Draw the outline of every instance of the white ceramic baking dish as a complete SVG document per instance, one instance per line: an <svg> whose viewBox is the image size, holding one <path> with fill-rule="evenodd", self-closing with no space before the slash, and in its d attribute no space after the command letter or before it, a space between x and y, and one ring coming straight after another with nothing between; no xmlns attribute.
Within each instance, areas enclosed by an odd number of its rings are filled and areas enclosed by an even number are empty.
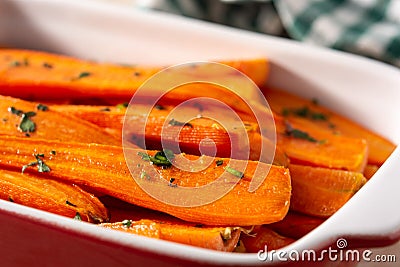
<svg viewBox="0 0 400 267"><path fill-rule="evenodd" d="M295 42L159 13L146 12L89 1L52 0L1 0L0 5L0 44L4 46L39 49L90 59L123 63L160 64L170 64L196 60L225 59L264 56L270 59L272 67L270 84L306 97L317 97L323 104L381 134L396 143L400 144L400 70L368 59L329 50L313 47ZM260 261L255 254L243 254L223 253L112 231L91 225L4 201L0 201L0 260L2 266L141 266L251 265L272 265L282 263L277 257L272 261ZM400 239L400 213L397 206L400 201L400 148L396 150L373 178L341 209L323 224L308 235L282 250L286 252L308 249L320 250L329 247L339 238L346 238L350 247L358 247L387 245ZM326 261L315 264L335 264ZM297 261L298 265L310 265Z"/></svg>

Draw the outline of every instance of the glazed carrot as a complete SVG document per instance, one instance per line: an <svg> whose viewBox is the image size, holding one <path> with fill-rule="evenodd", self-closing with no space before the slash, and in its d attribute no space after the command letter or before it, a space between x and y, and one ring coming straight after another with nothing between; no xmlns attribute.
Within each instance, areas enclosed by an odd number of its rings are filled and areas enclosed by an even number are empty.
<svg viewBox="0 0 400 267"><path fill-rule="evenodd" d="M290 211L283 220L269 225L267 226L278 233L283 235L294 239L298 239L304 236L324 222L324 220L320 218L306 215Z"/></svg>
<svg viewBox="0 0 400 267"><path fill-rule="evenodd" d="M143 220L135 221L129 220L125 220L121 222L109 223L103 223L99 225L101 226L110 229L122 231L133 234L149 237L153 238L160 239L160 229L159 224L153 221L144 219Z"/></svg>
<svg viewBox="0 0 400 267"><path fill-rule="evenodd" d="M336 135L326 130L322 130L317 126L308 121L300 120L297 118L291 118L286 120L278 115L276 115L277 141L278 146L286 153L289 158L291 163L337 169L359 172L363 171L367 162L368 152L367 142L363 139L359 139L347 137L340 135Z"/></svg>
<svg viewBox="0 0 400 267"><path fill-rule="evenodd" d="M393 143L383 137L340 115L320 105L314 101L310 101L281 90L267 88L263 88L264 94L268 101L270 106L274 112L282 115L284 114L289 117L299 117L305 119L310 120L321 128L328 130L337 134L357 138L361 138L367 140L370 152L368 158L368 163L376 165L381 165L394 150L395 146Z"/></svg>
<svg viewBox="0 0 400 267"><path fill-rule="evenodd" d="M127 110L122 104L115 106L61 105L52 105L51 108L59 112L72 115L88 121L95 124L111 133L115 136L122 136L122 129L125 116L129 116L129 120L132 126L130 135L132 141L137 140L145 140L147 149L157 150L162 148L161 139L164 145L170 146L176 142L179 142L179 149L184 153L196 155L213 155L214 144L208 143L202 143L202 151L199 150L200 143L205 139L212 139L215 145L217 157L231 157L232 142L239 146L240 142L244 140L244 136L235 131L234 127L228 132L223 125L233 125L228 120L222 125L215 121L209 118L195 118L189 121L186 126L182 125L186 114L189 112L199 113L198 107L186 107L172 117L167 117L175 107L168 105L156 105L149 114L145 110L148 105L142 105L136 104L134 108ZM288 160L283 151L279 148L276 149L271 141L260 135L257 124L250 122L243 122L249 141L250 154L249 155L250 160L259 160L263 162L271 162L271 156L274 155L273 162L275 165L288 166ZM263 148L273 153L265 153L263 158L260 159L261 147L263 143ZM139 126L147 124L144 132ZM164 123L166 123L166 129L162 130ZM178 135L177 129L181 129Z"/></svg>
<svg viewBox="0 0 400 267"><path fill-rule="evenodd" d="M96 63L59 55L36 51L9 49L0 49L0 94L33 100L77 100L81 102L89 101L94 98L106 102L110 100L129 101L137 89L151 76L161 70L163 66L150 67L146 66L124 66L113 64ZM258 85L264 84L268 76L269 66L266 59L251 59L247 60L227 61L221 62L241 71L247 75ZM199 78L195 76L198 70L194 69L192 73L187 73L183 75L192 75L194 80ZM232 74L226 79L234 80L236 76Z"/></svg>
<svg viewBox="0 0 400 267"><path fill-rule="evenodd" d="M4 170L0 170L1 179L0 180L0 199L8 200L20 204L72 218L78 215L81 220L98 223L107 222L109 218L107 210L101 202L93 195L86 192L77 186L65 184L60 182L48 179L35 177L31 175L18 172Z"/></svg>
<svg viewBox="0 0 400 267"><path fill-rule="evenodd" d="M255 253L259 252L261 250L265 251L265 247L269 251L279 249L288 245L294 242L295 240L291 238L283 236L279 234L265 226L262 226L250 234L252 235L242 235L241 240L246 250L246 252Z"/></svg>
<svg viewBox="0 0 400 267"><path fill-rule="evenodd" d="M101 128L84 120L51 110L48 106L9 97L0 96L0 117L2 121L0 123L0 135L5 135L53 140L108 144L117 145L122 143L109 134L105 133Z"/></svg>
<svg viewBox="0 0 400 267"><path fill-rule="evenodd" d="M236 246L241 231L249 231L245 229L237 227L222 227L208 226L200 224L183 221L164 213L158 212L143 208L109 197L102 197L101 200L107 207L111 215L111 223L102 225L131 233L135 233L139 230L136 225L141 222L146 222L143 229L156 228L158 232L158 238L162 239L195 246L222 251L232 251ZM127 227L126 226L131 224L136 226L133 226Z"/></svg>
<svg viewBox="0 0 400 267"><path fill-rule="evenodd" d="M366 179L368 179L368 180L378 171L379 167L375 165L369 164L367 164L365 168L363 173Z"/></svg>
<svg viewBox="0 0 400 267"><path fill-rule="evenodd" d="M322 168L297 165L291 164L289 167L291 175L293 190L292 189L291 208L292 210L314 216L323 217L323 218L328 217L334 213L344 205L366 182L365 177L360 173Z"/></svg>
<svg viewBox="0 0 400 267"><path fill-rule="evenodd" d="M181 192L186 187L194 187L206 185L222 175L226 178L219 183L215 183L212 187L215 191L209 191L205 197L220 190L220 186L226 185L233 186L232 190L221 198L208 204L188 208L166 204L155 199L143 191L129 174L121 147L93 144L70 143L51 141L28 139L0 136L0 152L3 156L0 160L0 166L6 168L19 169L31 161L32 153L43 153L47 155L54 150L58 153L55 157L43 158L52 171L39 174L46 177L80 185L143 207L162 211L187 221L216 225L255 225L275 222L283 219L288 210L291 191L290 178L288 170L282 167L249 161L244 172L237 172L237 167L242 161L218 158L212 159L211 164L199 173L181 170L173 166L164 168L153 165L139 154L147 151L135 149L128 150L126 161L134 163L137 168L132 168L132 174L142 186L149 186L164 197L177 198L177 201L185 201L182 205L191 205L191 199L181 199L177 192ZM264 177L256 177L265 179L253 193L248 191L256 166L260 168L270 167L269 173ZM208 157L181 155L192 161L197 160L208 162ZM182 159L177 154L173 162L180 164ZM38 172L33 168L27 168L27 172ZM148 151L150 157L154 157L155 151ZM238 174L242 177L236 185Z"/></svg>
<svg viewBox="0 0 400 267"><path fill-rule="evenodd" d="M112 229L161 239L175 242L183 244L221 251L229 252L233 251L239 239L241 230L237 227L198 227L193 226L182 223L180 224L161 221L143 220L137 221L126 220L116 223L107 223L101 224L101 226Z"/></svg>

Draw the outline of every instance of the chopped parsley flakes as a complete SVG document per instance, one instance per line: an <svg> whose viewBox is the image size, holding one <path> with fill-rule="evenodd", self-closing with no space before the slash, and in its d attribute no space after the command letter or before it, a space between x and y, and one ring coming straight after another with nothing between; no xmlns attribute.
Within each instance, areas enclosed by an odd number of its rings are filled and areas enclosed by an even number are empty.
<svg viewBox="0 0 400 267"><path fill-rule="evenodd" d="M22 132L29 133L34 132L36 129L36 124L30 118L36 115L36 113L32 111L27 112L23 112L22 110L17 109L14 107L10 107L9 106L8 111L13 114L21 117L21 120L19 126L18 124L18 129L22 131Z"/></svg>
<svg viewBox="0 0 400 267"><path fill-rule="evenodd" d="M152 162L154 164L157 166L163 166L168 167L172 165L172 162L171 162L174 158L175 156L173 152L170 150L166 149L162 151L158 151L154 156L149 156L147 153L143 152L138 152L138 154L143 160Z"/></svg>
<svg viewBox="0 0 400 267"><path fill-rule="evenodd" d="M50 169L48 165L47 166L43 160L44 156L44 154L35 154L36 161L29 163L28 164L23 166L22 169L22 173L24 173L24 172L28 167L37 166L38 172L50 172L51 169Z"/></svg>
<svg viewBox="0 0 400 267"><path fill-rule="evenodd" d="M82 221L82 220L81 216L79 212L76 212L76 213L73 219L75 220Z"/></svg>
<svg viewBox="0 0 400 267"><path fill-rule="evenodd" d="M193 128L193 125L189 123L181 122L178 121L174 119L171 119L168 124L174 126L184 126L184 127L186 126L192 128Z"/></svg>
<svg viewBox="0 0 400 267"><path fill-rule="evenodd" d="M315 112L311 110L306 106L304 107L298 108L294 108L288 109L290 108L284 108L282 111L282 115L285 116L291 115L291 114L296 116L318 121L318 120L323 121L327 121L328 119L327 115L323 113Z"/></svg>

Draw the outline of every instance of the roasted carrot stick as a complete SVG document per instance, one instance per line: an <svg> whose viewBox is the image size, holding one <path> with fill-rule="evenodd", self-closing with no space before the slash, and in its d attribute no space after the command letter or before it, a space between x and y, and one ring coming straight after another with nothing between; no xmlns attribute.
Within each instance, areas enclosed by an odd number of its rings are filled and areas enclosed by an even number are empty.
<svg viewBox="0 0 400 267"><path fill-rule="evenodd" d="M187 221L216 225L256 225L270 223L281 220L288 212L291 189L289 171L285 168L272 165L264 180L254 192L249 192L249 187L257 166L261 168L270 167L265 164L252 161L248 161L246 169L243 173L237 172L236 167L241 161L218 158L212 159L211 164L199 173L181 170L173 166L163 169L142 158L140 154L147 151L133 149L128 151L126 160L138 167L132 169L132 175L140 180L141 186L149 186L163 196L180 198L176 192L182 192L183 187L193 187L206 185L222 175L227 178L220 183L214 183L213 189L218 190L224 185L234 186L232 190L221 198L209 204L186 208L166 204L155 199L143 191L129 174L121 147L93 144L70 143L0 136L0 152L4 155L0 160L0 166L17 170L31 161L32 153L43 153L47 155L53 151L57 152L56 156L43 159L50 168L51 172L39 173L45 177L74 183L143 207L162 211ZM181 155L191 160L200 160L198 156ZM34 168L27 168L26 172L38 173ZM183 158L176 157L174 161L178 165ZM148 151L150 157L154 157L155 151ZM242 177L236 185L238 174ZM201 159L207 162L206 156Z"/></svg>
<svg viewBox="0 0 400 267"><path fill-rule="evenodd" d="M368 153L368 147L367 142L363 139L359 139L347 137L340 135L336 135L328 131L322 129L308 121L300 120L296 118L291 118L286 120L278 115L275 116L277 132L277 145L286 153L289 158L291 163L329 168L346 170L360 172L364 170L367 161Z"/></svg>
<svg viewBox="0 0 400 267"><path fill-rule="evenodd" d="M268 251L279 249L286 246L294 242L295 240L291 238L283 236L270 229L266 226L261 226L249 235L242 235L241 240L246 250L246 252L255 253L259 252L261 250L265 251L266 247Z"/></svg>
<svg viewBox="0 0 400 267"><path fill-rule="evenodd" d="M272 110L277 113L289 117L299 117L305 119L310 120L319 127L335 133L350 137L366 139L368 143L370 152L368 158L368 163L377 165L381 165L394 150L395 146L393 143L383 137L340 115L320 105L314 101L307 100L284 91L270 88L263 88L264 95L267 99Z"/></svg>
<svg viewBox="0 0 400 267"><path fill-rule="evenodd" d="M210 143L203 143L202 140L209 139L213 140L216 150L217 157L231 157L232 144L240 147L240 142L246 138L233 129L228 130L223 126L230 125L229 121L219 123L210 118L199 117L189 121L185 125L181 117L189 112L200 112L197 107L186 107L172 117L167 117L175 107L168 105L156 105L148 115L145 110L148 105L144 104L142 105L136 104L134 108L128 110L121 104L116 106L60 105L52 105L51 108L61 113L69 114L91 122L108 131L114 133L114 136L122 136L122 129L125 116L128 116L131 125L130 134L132 142L136 140L145 140L147 149L156 150L161 149L163 145L170 146L176 142L179 142L179 149L184 153L196 155L213 155L214 145ZM260 158L261 148L274 153L275 148L269 139L260 135L257 124L252 122L243 122L247 134L249 139L249 156L250 160L259 160L263 162L271 162L272 153L264 153L264 157ZM272 162L276 165L284 166L288 166L288 159L282 150L277 148ZM141 125L147 125L144 132L140 127ZM176 129L180 129L179 135ZM202 150L199 149L202 142ZM163 129L164 123L167 126Z"/></svg>
<svg viewBox="0 0 400 267"><path fill-rule="evenodd" d="M333 214L339 209L366 183L366 179L361 173L315 167L304 166L291 164L289 167L291 175L293 190L292 189L291 208L292 210L311 215L325 218Z"/></svg>
<svg viewBox="0 0 400 267"><path fill-rule="evenodd" d="M183 221L177 218L161 212L154 211L137 206L107 196L100 199L107 207L111 215L111 219L109 224L103 224L101 225L132 233L142 230L137 228L137 224L144 221L146 225L141 229L157 229L158 238L162 239L200 247L223 251L232 251L238 241L239 235L241 231L247 231L249 230L237 227L224 227L208 226L200 224ZM136 234L148 235L148 232ZM133 226L127 227L130 223Z"/></svg>
<svg viewBox="0 0 400 267"><path fill-rule="evenodd" d="M94 98L100 100L107 101L114 99L129 101L137 89L151 76L161 70L163 66L152 67L144 66L124 66L113 64L96 63L59 55L35 51L10 49L0 49L0 94L34 100L69 100L89 101ZM246 60L228 61L222 62L246 74L258 85L264 84L268 76L269 66L266 59L250 59ZM192 73L186 73L197 80L195 68ZM235 75L226 78L235 79Z"/></svg>
<svg viewBox="0 0 400 267"><path fill-rule="evenodd" d="M145 236L152 237L184 244L210 249L229 252L233 251L239 239L241 230L237 227L196 227L182 223L180 224L161 221L143 220L137 221L126 220L116 223L107 223L101 224L101 226L112 229Z"/></svg>
<svg viewBox="0 0 400 267"><path fill-rule="evenodd" d="M268 227L273 230L280 234L294 239L298 239L304 236L324 222L324 220L320 218L294 212L290 211L283 220L272 224L269 224Z"/></svg>
<svg viewBox="0 0 400 267"><path fill-rule="evenodd" d="M0 123L0 135L6 135L22 137L36 138L53 140L108 144L117 145L122 143L111 135L106 133L99 127L84 120L65 114L54 111L47 106L36 103L24 101L19 99L8 97L0 96L0 117L2 121Z"/></svg>
<svg viewBox="0 0 400 267"><path fill-rule="evenodd" d="M43 178L39 178L28 174L23 174L20 172L16 172L4 170L0 170L1 179L0 180L0 199L8 200L20 204L47 211L72 218L76 216L80 219L86 221L99 223L103 222L107 222L109 218L107 210L101 202L93 195L86 192L77 186L65 184L58 181Z"/></svg>

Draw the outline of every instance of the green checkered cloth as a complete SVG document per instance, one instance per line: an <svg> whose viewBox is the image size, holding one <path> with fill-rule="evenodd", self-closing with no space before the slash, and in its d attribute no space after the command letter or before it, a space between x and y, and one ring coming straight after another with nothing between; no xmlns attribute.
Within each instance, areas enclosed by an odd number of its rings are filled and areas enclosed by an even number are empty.
<svg viewBox="0 0 400 267"><path fill-rule="evenodd" d="M174 13L244 29L290 38L316 45L324 46L357 54L372 58L400 67L400 0L257 0L246 1L242 0L155 0L137 2L148 3L146 7Z"/></svg>

